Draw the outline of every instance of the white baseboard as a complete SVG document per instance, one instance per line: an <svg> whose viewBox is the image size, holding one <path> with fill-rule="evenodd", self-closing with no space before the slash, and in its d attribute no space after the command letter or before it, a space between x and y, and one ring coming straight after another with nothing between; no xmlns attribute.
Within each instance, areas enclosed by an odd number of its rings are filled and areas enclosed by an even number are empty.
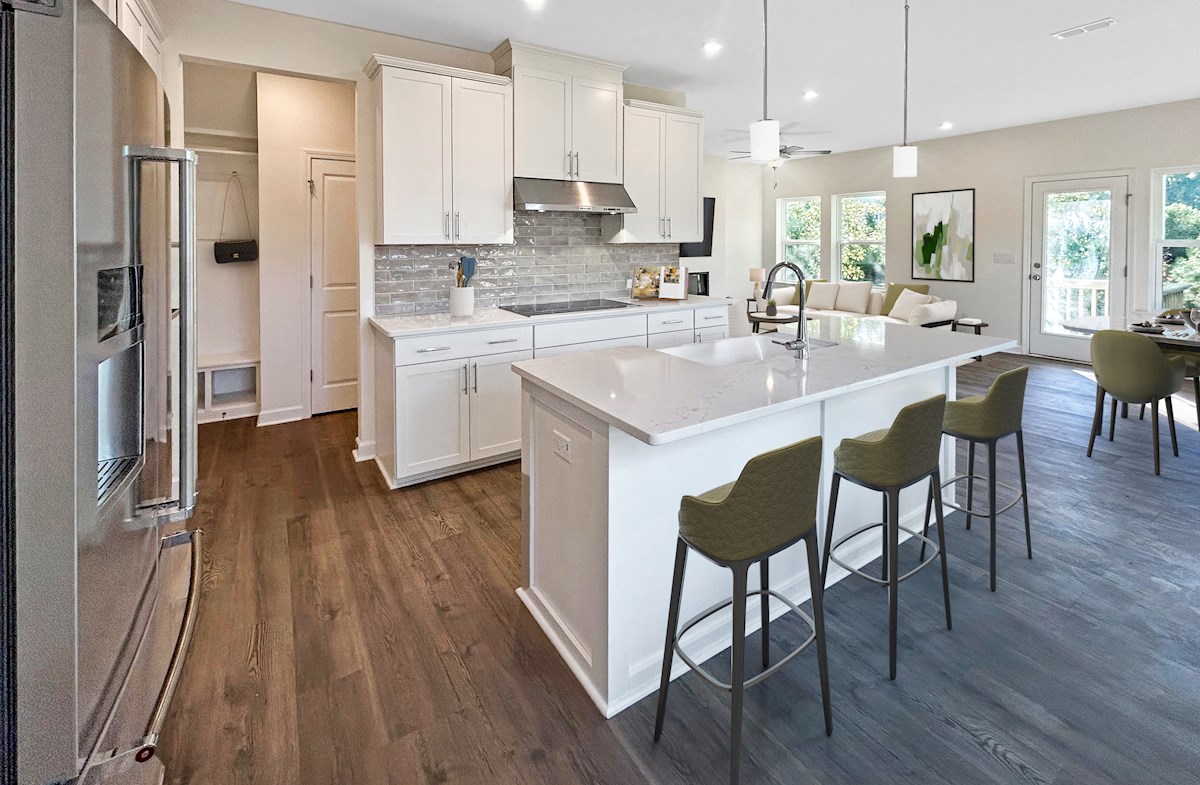
<svg viewBox="0 0 1200 785"><path fill-rule="evenodd" d="M276 409L261 412L258 416L257 423L258 427L276 425L305 419L303 406L293 406Z"/></svg>
<svg viewBox="0 0 1200 785"><path fill-rule="evenodd" d="M375 459L375 440L369 440L365 441L360 438L356 438L356 448L352 452L355 462L366 462Z"/></svg>

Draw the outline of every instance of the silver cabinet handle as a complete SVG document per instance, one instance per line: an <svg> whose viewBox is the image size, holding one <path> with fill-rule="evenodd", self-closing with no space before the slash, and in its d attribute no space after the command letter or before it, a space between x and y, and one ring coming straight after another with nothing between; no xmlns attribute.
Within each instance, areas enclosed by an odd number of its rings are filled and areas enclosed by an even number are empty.
<svg viewBox="0 0 1200 785"><path fill-rule="evenodd" d="M198 397L197 382L196 309L196 182L197 156L193 150L145 146L125 146L122 152L127 161L127 186L132 197L130 215L134 217L133 230L135 234L141 230L136 218L140 215L142 164L146 162L178 163L179 273L178 277L179 309L179 364L177 373L179 420L176 438L179 449L179 502L157 505L156 517L173 521L189 519L195 509L198 475L196 410Z"/></svg>
<svg viewBox="0 0 1200 785"><path fill-rule="evenodd" d="M574 153L575 163L575 177L581 177L580 159L580 155L579 151Z"/></svg>
<svg viewBox="0 0 1200 785"><path fill-rule="evenodd" d="M469 394L469 363L464 363L463 368L463 394L465 395Z"/></svg>
<svg viewBox="0 0 1200 785"><path fill-rule="evenodd" d="M662 322L663 325L676 324L683 323L684 319L675 319L673 320L666 320Z"/></svg>
<svg viewBox="0 0 1200 785"><path fill-rule="evenodd" d="M442 346L440 347L434 347L418 349L416 353L427 353L445 351L449 350L453 347L449 346Z"/></svg>
<svg viewBox="0 0 1200 785"><path fill-rule="evenodd" d="M664 238L666 237L666 217L660 217L660 236Z"/></svg>
<svg viewBox="0 0 1200 785"><path fill-rule="evenodd" d="M721 316L705 316L704 319L707 320L713 320L722 319L725 317Z"/></svg>
<svg viewBox="0 0 1200 785"><path fill-rule="evenodd" d="M667 237L671 238L673 234L672 229L672 221L671 217L666 217L667 233Z"/></svg>
<svg viewBox="0 0 1200 785"><path fill-rule="evenodd" d="M445 238L450 239L450 227L449 222L450 218L450 214L448 211L444 213L444 220L443 233Z"/></svg>
<svg viewBox="0 0 1200 785"><path fill-rule="evenodd" d="M461 226L460 213L456 211L454 215L454 239L459 239L461 236Z"/></svg>
<svg viewBox="0 0 1200 785"><path fill-rule="evenodd" d="M573 169L573 155L572 151L568 151L567 156L567 161L568 169L567 173L568 177L573 177L575 173Z"/></svg>
<svg viewBox="0 0 1200 785"><path fill-rule="evenodd" d="M473 391L478 394L478 383L479 379L478 370L478 363L473 363L474 379Z"/></svg>
<svg viewBox="0 0 1200 785"><path fill-rule="evenodd" d="M510 338L508 339L496 340L488 342L488 345L496 345L503 344L514 343L519 340L515 338Z"/></svg>

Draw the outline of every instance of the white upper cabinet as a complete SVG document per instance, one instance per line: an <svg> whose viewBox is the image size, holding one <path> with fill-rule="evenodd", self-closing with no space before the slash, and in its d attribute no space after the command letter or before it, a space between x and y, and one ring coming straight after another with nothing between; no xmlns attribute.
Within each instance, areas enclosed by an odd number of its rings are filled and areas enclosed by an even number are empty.
<svg viewBox="0 0 1200 785"><path fill-rule="evenodd" d="M160 71L162 60L162 51L163 28L152 5L149 0L97 0L96 4L100 6L144 57L156 74Z"/></svg>
<svg viewBox="0 0 1200 785"><path fill-rule="evenodd" d="M367 70L376 83L377 156L376 243L381 244L512 244L512 87L508 78L377 56Z"/></svg>
<svg viewBox="0 0 1200 785"><path fill-rule="evenodd" d="M681 108L629 101L625 105L624 158L624 184L637 209L637 213L602 217L603 236L607 242L646 243L673 243L696 242L703 239L703 120L700 114Z"/></svg>
<svg viewBox="0 0 1200 785"><path fill-rule="evenodd" d="M621 183L623 171L623 66L542 47L507 40L493 54L499 72L513 77L515 106L514 135L514 173L517 177Z"/></svg>

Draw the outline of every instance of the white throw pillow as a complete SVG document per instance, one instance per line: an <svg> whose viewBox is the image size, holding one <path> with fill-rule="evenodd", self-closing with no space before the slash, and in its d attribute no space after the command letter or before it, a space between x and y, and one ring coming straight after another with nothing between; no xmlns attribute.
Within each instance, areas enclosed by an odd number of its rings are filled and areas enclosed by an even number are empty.
<svg viewBox="0 0 1200 785"><path fill-rule="evenodd" d="M957 302L952 300L945 300L926 304L914 308L907 320L910 325L923 325L938 322L950 321L955 318L957 311Z"/></svg>
<svg viewBox="0 0 1200 785"><path fill-rule="evenodd" d="M835 309L841 311L863 314L867 312L873 284L867 280L862 282L841 283L837 295Z"/></svg>
<svg viewBox="0 0 1200 785"><path fill-rule="evenodd" d="M930 295L920 293L910 289L905 289L898 296L888 316L907 322L913 310L917 307L931 303L933 299Z"/></svg>
<svg viewBox="0 0 1200 785"><path fill-rule="evenodd" d="M814 282L809 291L806 304L808 308L820 310L834 310L837 302L840 285L836 283L830 283Z"/></svg>

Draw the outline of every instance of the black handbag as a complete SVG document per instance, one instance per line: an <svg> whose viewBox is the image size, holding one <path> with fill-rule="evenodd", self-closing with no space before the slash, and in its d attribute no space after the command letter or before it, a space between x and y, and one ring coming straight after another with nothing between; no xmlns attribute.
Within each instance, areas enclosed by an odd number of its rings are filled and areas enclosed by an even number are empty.
<svg viewBox="0 0 1200 785"><path fill-rule="evenodd" d="M223 239L223 233L226 209L231 185L235 180L238 185L248 232L250 227L248 209L242 184L236 172L233 172L227 185L222 211L221 226L218 240L214 244L214 254L216 263L220 264L256 261L259 255L257 239L231 240L227 241Z"/></svg>

